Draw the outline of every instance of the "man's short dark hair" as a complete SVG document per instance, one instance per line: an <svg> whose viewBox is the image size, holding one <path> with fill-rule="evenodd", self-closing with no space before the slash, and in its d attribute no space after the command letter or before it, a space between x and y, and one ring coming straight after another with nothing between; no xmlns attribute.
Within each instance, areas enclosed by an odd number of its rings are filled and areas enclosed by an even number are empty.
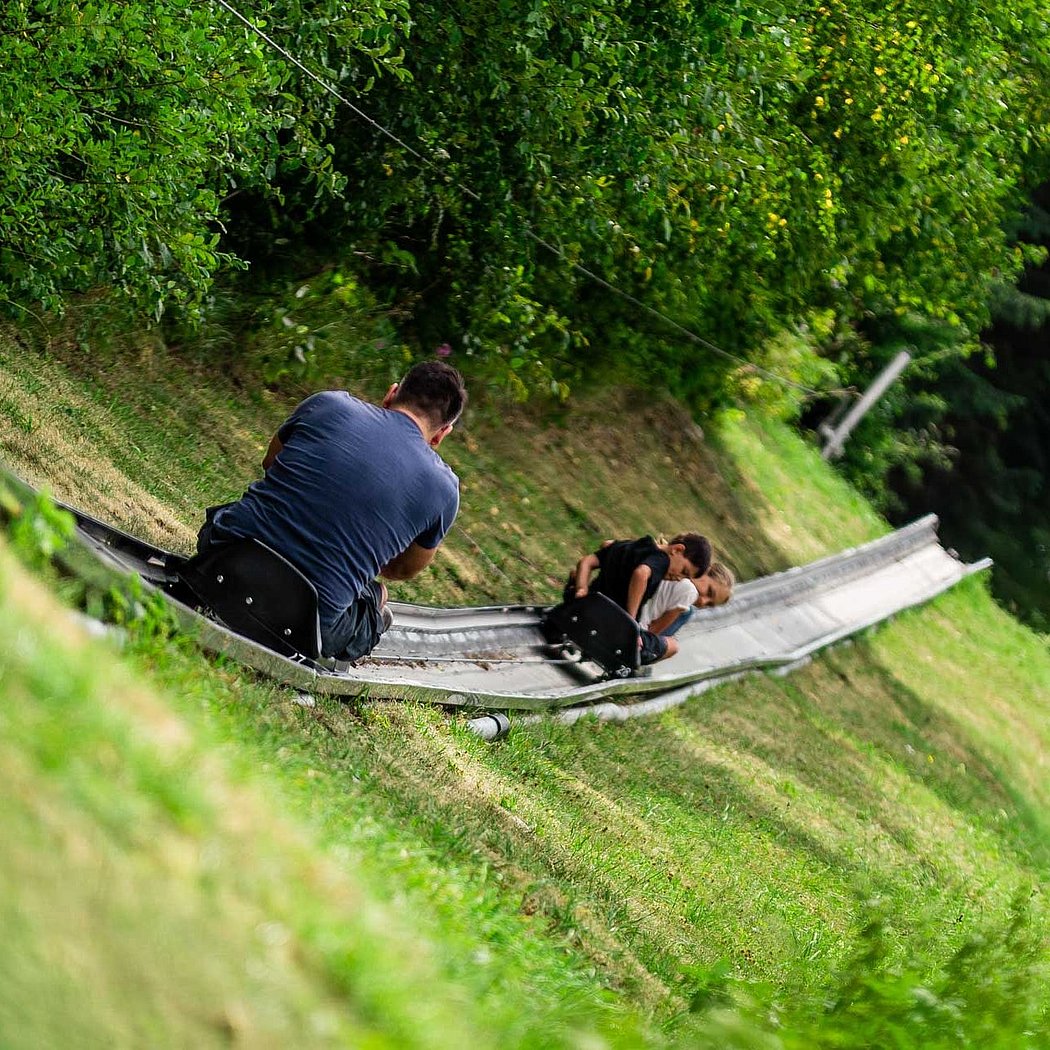
<svg viewBox="0 0 1050 1050"><path fill-rule="evenodd" d="M415 365L401 380L392 404L412 408L424 415L435 428L456 422L466 405L467 396L463 378L456 369L442 361L428 361Z"/></svg>
<svg viewBox="0 0 1050 1050"><path fill-rule="evenodd" d="M696 567L698 576L702 576L709 569L712 558L712 548L708 539L701 535L693 533L684 533L676 536L671 540L671 544L681 544L684 548L684 556Z"/></svg>

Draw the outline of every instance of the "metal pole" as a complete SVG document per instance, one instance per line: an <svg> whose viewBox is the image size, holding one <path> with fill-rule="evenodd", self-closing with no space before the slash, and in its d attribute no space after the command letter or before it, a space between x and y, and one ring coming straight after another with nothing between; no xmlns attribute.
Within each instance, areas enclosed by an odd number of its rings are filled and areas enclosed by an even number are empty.
<svg viewBox="0 0 1050 1050"><path fill-rule="evenodd" d="M826 440L822 453L824 459L836 458L841 455L846 440L854 428L877 400L900 374L912 359L908 351L900 351L892 361L885 367L872 384L845 416L839 425L834 428L824 425L817 429Z"/></svg>

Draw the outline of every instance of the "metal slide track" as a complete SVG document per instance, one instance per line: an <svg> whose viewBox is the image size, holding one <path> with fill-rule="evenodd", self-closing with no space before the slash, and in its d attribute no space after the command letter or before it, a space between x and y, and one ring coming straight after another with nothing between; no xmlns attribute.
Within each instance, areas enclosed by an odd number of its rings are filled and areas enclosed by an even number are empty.
<svg viewBox="0 0 1050 1050"><path fill-rule="evenodd" d="M344 673L286 659L173 601L179 618L206 649L220 652L309 694L415 699L474 709L540 711L582 706L613 696L651 697L703 685L750 670L786 667L822 648L932 598L991 563L987 559L967 565L942 547L936 535L937 519L932 514L875 541L796 568L739 585L730 603L718 609L699 610L679 633L680 653L650 669L647 676L604 680L595 664L575 662L547 646L539 628L543 606L499 606L444 609L393 602L394 624L371 655ZM167 553L75 510L80 541L109 566L138 573L149 586L162 584Z"/></svg>

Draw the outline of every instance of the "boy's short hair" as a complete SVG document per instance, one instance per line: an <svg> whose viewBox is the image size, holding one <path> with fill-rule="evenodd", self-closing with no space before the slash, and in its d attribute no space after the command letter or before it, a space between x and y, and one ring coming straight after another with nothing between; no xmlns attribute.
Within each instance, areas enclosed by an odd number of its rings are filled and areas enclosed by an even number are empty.
<svg viewBox="0 0 1050 1050"><path fill-rule="evenodd" d="M736 582L734 574L727 566L720 562L712 562L707 571L706 576L723 591L725 595L724 601L728 601L732 594Z"/></svg>
<svg viewBox="0 0 1050 1050"><path fill-rule="evenodd" d="M712 549L709 540L704 536L694 533L685 533L675 536L670 542L674 544L681 544L684 548L684 556L697 568L697 576L702 576L707 572L711 564L712 556Z"/></svg>
<svg viewBox="0 0 1050 1050"><path fill-rule="evenodd" d="M442 361L426 361L414 366L399 383L391 405L410 407L423 414L435 428L455 423L461 415L468 399L463 378L456 369Z"/></svg>

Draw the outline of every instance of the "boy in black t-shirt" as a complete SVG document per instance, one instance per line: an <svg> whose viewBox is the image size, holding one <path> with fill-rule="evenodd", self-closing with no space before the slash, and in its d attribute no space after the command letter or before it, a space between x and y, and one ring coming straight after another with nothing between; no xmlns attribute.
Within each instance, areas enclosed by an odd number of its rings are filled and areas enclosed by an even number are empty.
<svg viewBox="0 0 1050 1050"><path fill-rule="evenodd" d="M565 590L565 599L585 597L591 590L604 594L623 608L636 620L642 607L663 579L699 578L708 570L712 555L710 543L706 538L693 532L676 535L669 543L659 544L650 536L632 540L615 541L580 559ZM672 637L662 637L642 629L640 663L649 664L674 655L678 650L678 642ZM599 574L592 584L590 578L597 568Z"/></svg>

